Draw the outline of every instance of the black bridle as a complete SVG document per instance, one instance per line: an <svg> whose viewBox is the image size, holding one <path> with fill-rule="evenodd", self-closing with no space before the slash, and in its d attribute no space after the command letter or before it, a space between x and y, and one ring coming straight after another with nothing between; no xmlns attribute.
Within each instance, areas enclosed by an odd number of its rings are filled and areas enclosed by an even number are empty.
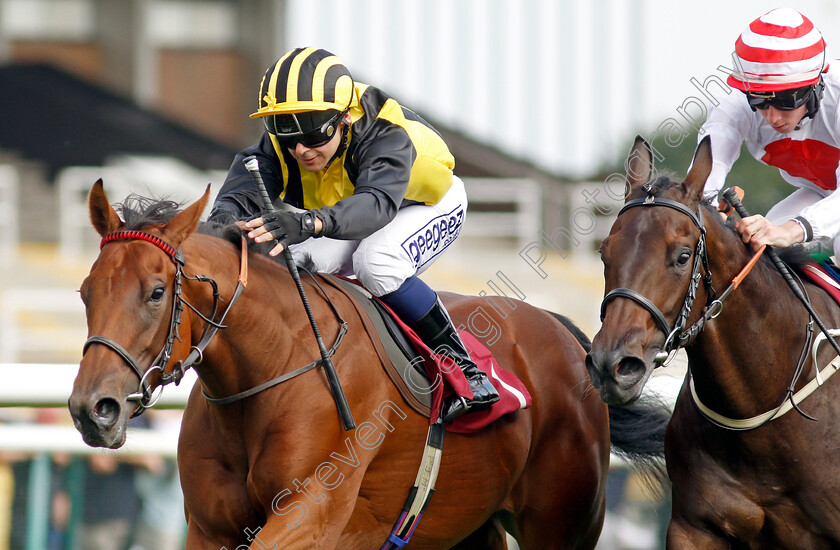
<svg viewBox="0 0 840 550"><path fill-rule="evenodd" d="M129 401L137 401L137 407L131 416L137 416L155 404L161 395L163 386L173 383L179 384L186 370L193 366L201 363L203 352L218 329L225 328L224 319L242 292L247 283L247 253L244 241L240 276L234 294L218 321L215 320L220 300L217 283L211 278L203 275L189 276L183 272L184 259L180 249L176 249L158 237L141 231L119 231L105 236L100 243L100 249L110 242L118 240L142 240L155 245L169 256L176 268L172 288L173 296L168 335L160 351L149 367L144 370L126 349L114 340L105 336L95 335L88 338L83 347L83 355L92 344L102 344L118 354L139 378L138 390L125 398ZM184 360L178 361L168 373L166 367L171 358L175 339L181 340L178 330L185 305L193 311L206 323L199 343L191 348L190 354ZM209 283L213 289L213 310L209 316L205 316L182 296L182 279ZM161 389L156 396L148 379L150 375L156 371L160 373L160 380L157 388Z"/></svg>
<svg viewBox="0 0 840 550"><path fill-rule="evenodd" d="M654 368L664 363L670 354L690 344L703 330L707 321L718 316L722 310L723 302L739 284L734 280L718 298L713 288L705 244L706 230L703 224L702 207L698 207L697 214L679 202L649 195L645 198L628 201L619 212L618 216L628 209L643 206L662 206L674 209L688 216L700 230L700 235L696 246L691 278L684 302L673 328L668 323L666 318L654 303L633 289L617 288L606 294L601 304L601 320L603 321L607 304L615 298L622 297L633 300L650 313L658 326L667 336L661 351L654 357ZM811 420L816 420L799 409L795 386L803 371L808 349L813 339L813 321L808 321L805 342L799 357L793 377L788 387L785 398L777 408L753 419L739 420L728 419L701 405L692 384L691 389L693 401L702 415L718 427L734 431L745 431L754 429L763 425L777 416L788 401L799 414ZM705 273L703 279L707 292L707 301L701 318L686 330L685 326L694 301L701 276L699 270L701 262ZM810 302L804 292L804 285L799 282L805 303ZM746 424L742 427L737 426L740 421Z"/></svg>
<svg viewBox="0 0 840 550"><path fill-rule="evenodd" d="M619 297L632 300L649 312L666 337L662 349L654 359L655 366L661 365L671 353L688 345L702 330L707 320L713 318L720 312L721 302L715 299L715 292L712 286L712 276L709 268L706 247L706 230L703 223L702 208L699 206L696 213L681 203L670 199L659 198L649 194L646 198L628 201L620 210L617 216L634 207L650 207L659 206L671 208L688 216L700 231L699 239L695 248L691 277L684 301L673 327L668 322L665 316L653 302L633 289L625 288L616 288L605 295L600 308L600 317L603 322L608 303ZM686 326L702 276L707 293L706 312L697 323L686 329ZM700 269L701 263L705 274L701 276Z"/></svg>

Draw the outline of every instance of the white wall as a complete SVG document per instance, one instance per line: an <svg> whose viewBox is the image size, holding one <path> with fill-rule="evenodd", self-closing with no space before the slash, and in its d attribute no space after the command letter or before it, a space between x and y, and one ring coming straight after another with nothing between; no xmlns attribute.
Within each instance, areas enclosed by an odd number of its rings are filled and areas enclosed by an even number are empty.
<svg viewBox="0 0 840 550"><path fill-rule="evenodd" d="M150 45L187 45L224 47L257 40L277 57L292 47L309 44L327 48L343 58L358 79L382 87L411 107L490 146L497 147L564 177L589 178L604 163L624 157L636 132L650 137L661 123L675 116L686 99L699 94L690 80L724 75L716 70L719 65L731 66L730 55L739 32L753 19L780 4L767 0L707 0L701 3L666 0L322 0L278 0L274 2L199 0L137 0L145 33L140 41L136 98L148 103L155 72L149 53ZM0 0L0 55L8 39L49 35L81 38L95 31L93 0ZM811 18L840 56L840 3L835 0L799 0L788 3ZM259 21L278 22L275 34L253 26L254 10L259 10ZM253 90L263 74L250 75Z"/></svg>
<svg viewBox="0 0 840 550"><path fill-rule="evenodd" d="M319 45L340 56L358 79L383 88L411 107L482 142L504 149L559 175L588 178L600 164L622 158L630 148L634 133L651 134L666 119L679 116L677 110L687 98L699 95L690 78L705 81L721 64L731 66L730 55L739 32L752 20L779 4L757 0L708 0L701 4L668 0L404 0L289 0L286 29L288 47ZM811 18L840 56L840 3L830 0L799 0L789 3ZM686 139L695 140L695 130Z"/></svg>

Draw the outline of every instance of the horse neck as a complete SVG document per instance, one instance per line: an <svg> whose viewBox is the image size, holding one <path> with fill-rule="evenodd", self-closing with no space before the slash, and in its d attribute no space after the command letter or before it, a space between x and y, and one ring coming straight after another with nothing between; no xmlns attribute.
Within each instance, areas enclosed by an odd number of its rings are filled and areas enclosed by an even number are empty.
<svg viewBox="0 0 840 550"><path fill-rule="evenodd" d="M194 367L207 393L215 397L228 396L253 387L283 373L277 370L292 361L295 335L302 333L302 325L308 324L289 271L264 257L250 254L247 263L247 285L229 310L223 322L225 327L217 331L205 350L201 364ZM185 272L190 275L206 275L217 282L221 299L216 314L217 320L228 307L235 291L240 274L241 252L227 242L202 235L195 235L184 244ZM190 280L185 286L185 298L206 316L213 311L214 301L210 284ZM201 339L206 323L194 312L187 309L190 319L190 333L193 346Z"/></svg>
<svg viewBox="0 0 840 550"><path fill-rule="evenodd" d="M708 323L694 345L687 349L689 363L698 393L708 405L724 414L728 407L731 414L752 415L778 405L793 376L806 335L807 315L768 258L761 258L743 280L724 301L720 315ZM753 255L730 230L717 223L709 222L707 229L708 258L716 292L720 295Z"/></svg>

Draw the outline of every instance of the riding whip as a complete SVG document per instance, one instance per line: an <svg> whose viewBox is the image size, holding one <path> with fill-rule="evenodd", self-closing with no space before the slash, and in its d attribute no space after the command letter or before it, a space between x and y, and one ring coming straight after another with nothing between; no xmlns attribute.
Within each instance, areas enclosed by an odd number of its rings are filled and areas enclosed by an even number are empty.
<svg viewBox="0 0 840 550"><path fill-rule="evenodd" d="M329 353L324 344L314 316L300 278L299 273L288 246L284 245L283 254L284 260L297 288L305 309L319 348L322 362L327 379L345 430L349 431L355 428L353 417ZM256 156L250 155L243 160L245 166L253 178L262 198L264 208L269 211L276 210L268 194L259 170L259 164Z"/></svg>
<svg viewBox="0 0 840 550"><path fill-rule="evenodd" d="M790 272L787 266L779 257L776 251L771 247L767 245L766 252L775 266L795 295L802 303L811 317L816 323L838 355L840 357L840 347L830 334L828 329L817 315L801 288L797 284ZM750 215L741 202L733 188L728 188L722 192L724 198L736 211L742 219Z"/></svg>

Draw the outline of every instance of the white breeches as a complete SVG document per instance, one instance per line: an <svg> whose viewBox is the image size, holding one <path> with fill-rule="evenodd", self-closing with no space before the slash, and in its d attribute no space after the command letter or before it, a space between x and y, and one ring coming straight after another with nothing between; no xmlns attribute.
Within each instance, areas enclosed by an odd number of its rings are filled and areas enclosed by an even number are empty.
<svg viewBox="0 0 840 550"><path fill-rule="evenodd" d="M413 205L400 209L393 220L381 229L361 240L342 240L326 238L311 238L290 248L295 262L308 270L355 277L374 295L381 296L394 292L410 277L426 270L459 235L466 214L467 198L463 182L454 175L452 186L436 205Z"/></svg>

